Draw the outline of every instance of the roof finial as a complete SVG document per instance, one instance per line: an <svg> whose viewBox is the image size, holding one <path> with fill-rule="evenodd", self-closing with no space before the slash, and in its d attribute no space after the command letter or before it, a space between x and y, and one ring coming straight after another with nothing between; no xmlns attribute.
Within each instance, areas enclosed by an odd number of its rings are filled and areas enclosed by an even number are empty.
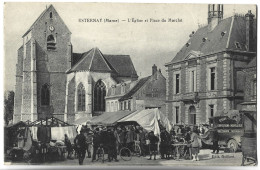
<svg viewBox="0 0 260 170"><path fill-rule="evenodd" d="M235 17L236 12L235 14L236 10L235 7L234 9L233 7L233 14Z"/></svg>
<svg viewBox="0 0 260 170"><path fill-rule="evenodd" d="M198 24L198 28L200 28L200 23L198 18L197 22Z"/></svg>

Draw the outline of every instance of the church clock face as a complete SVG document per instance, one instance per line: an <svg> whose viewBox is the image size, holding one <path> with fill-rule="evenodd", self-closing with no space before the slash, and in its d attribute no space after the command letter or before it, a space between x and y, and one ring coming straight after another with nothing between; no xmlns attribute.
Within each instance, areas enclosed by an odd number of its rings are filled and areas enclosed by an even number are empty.
<svg viewBox="0 0 260 170"><path fill-rule="evenodd" d="M49 26L49 30L52 31L54 31L55 27L54 29L54 26Z"/></svg>

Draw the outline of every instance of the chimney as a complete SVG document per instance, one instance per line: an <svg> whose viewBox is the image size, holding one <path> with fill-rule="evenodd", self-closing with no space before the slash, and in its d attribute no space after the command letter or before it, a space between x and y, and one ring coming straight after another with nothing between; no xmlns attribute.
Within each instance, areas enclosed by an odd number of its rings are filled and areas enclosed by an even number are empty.
<svg viewBox="0 0 260 170"><path fill-rule="evenodd" d="M157 71L157 66L154 64L152 67L152 75L154 75Z"/></svg>
<svg viewBox="0 0 260 170"><path fill-rule="evenodd" d="M223 18L223 4L209 4L208 7L208 30L209 32L213 30Z"/></svg>
<svg viewBox="0 0 260 170"><path fill-rule="evenodd" d="M245 14L246 20L246 39L247 51L254 51L254 43L253 32L254 16L251 12L251 11L250 9L246 15Z"/></svg>

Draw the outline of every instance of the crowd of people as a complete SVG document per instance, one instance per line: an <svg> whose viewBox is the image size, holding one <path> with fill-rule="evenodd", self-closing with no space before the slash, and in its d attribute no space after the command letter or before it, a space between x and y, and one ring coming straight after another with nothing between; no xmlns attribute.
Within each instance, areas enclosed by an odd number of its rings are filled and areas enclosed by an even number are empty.
<svg viewBox="0 0 260 170"><path fill-rule="evenodd" d="M65 134L65 143L67 147L69 159L72 155L73 149L75 150L75 154L79 160L79 164L82 165L85 157L90 158L93 162L97 159L96 157L98 149L102 147L108 155L108 160L109 162L113 161L118 162L117 158L122 147L126 147L132 151L134 151L134 145L137 140L140 147L140 152L141 156L145 156L150 155L150 158L148 160L156 159L156 156L160 151L161 159L168 159L173 158L175 150L174 144L179 143L186 143L184 150L189 155L191 150L193 161L200 161L198 156L200 147L202 146L201 141L201 135L205 133L205 129L198 127L188 127L180 126L176 129L177 128L172 128L168 133L165 128L160 126L160 134L155 135L153 131L148 132L140 126L136 126L130 125L126 126L120 125L122 126L112 127L98 126L94 128L84 128L84 127L80 130L80 134L77 135L74 141L74 146L70 143ZM219 152L216 131L215 136L214 147L214 151Z"/></svg>

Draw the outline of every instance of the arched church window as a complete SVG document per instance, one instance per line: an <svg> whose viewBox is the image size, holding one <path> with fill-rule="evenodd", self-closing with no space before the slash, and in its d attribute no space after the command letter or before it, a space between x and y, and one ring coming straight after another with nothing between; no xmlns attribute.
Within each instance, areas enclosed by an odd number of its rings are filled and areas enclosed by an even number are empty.
<svg viewBox="0 0 260 170"><path fill-rule="evenodd" d="M83 85L83 84L80 83L78 87L78 111L85 111L85 89Z"/></svg>
<svg viewBox="0 0 260 170"><path fill-rule="evenodd" d="M44 84L41 89L41 105L48 105L46 106L50 105L50 89L48 84Z"/></svg>
<svg viewBox="0 0 260 170"><path fill-rule="evenodd" d="M104 83L100 80L96 83L96 84L94 88L94 111L105 111L105 101L106 91L106 87Z"/></svg>
<svg viewBox="0 0 260 170"><path fill-rule="evenodd" d="M48 36L47 39L47 50L55 50L56 48L56 42L54 37L52 34Z"/></svg>

